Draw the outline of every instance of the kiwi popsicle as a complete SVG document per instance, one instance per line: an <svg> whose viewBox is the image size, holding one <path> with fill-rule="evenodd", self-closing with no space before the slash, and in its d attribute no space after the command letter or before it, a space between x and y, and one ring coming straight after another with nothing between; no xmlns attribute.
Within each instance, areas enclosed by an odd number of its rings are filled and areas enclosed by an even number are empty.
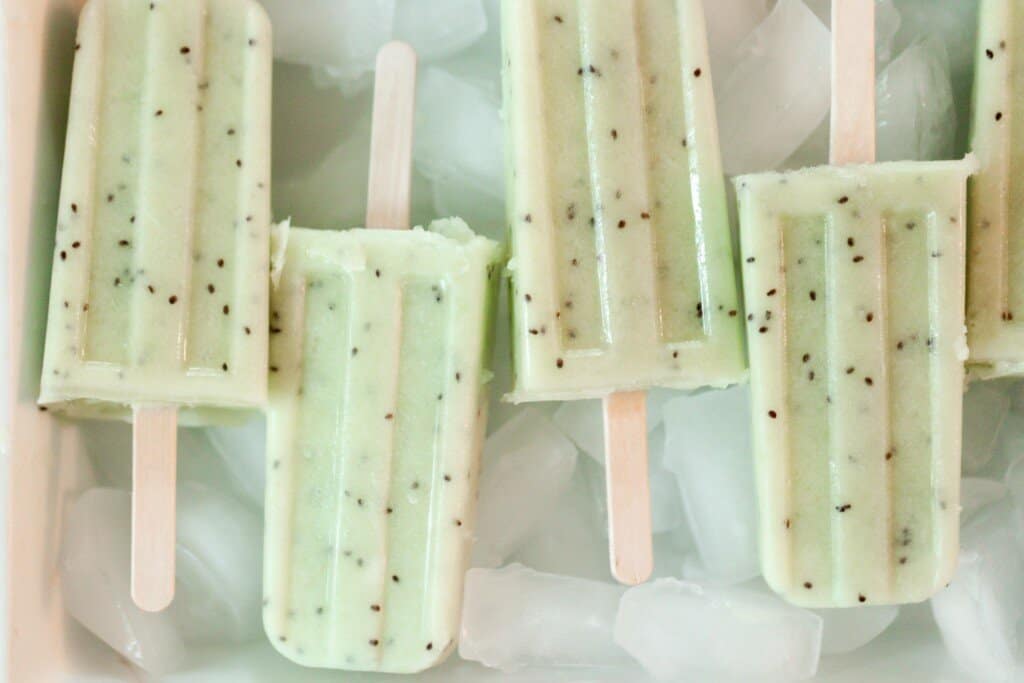
<svg viewBox="0 0 1024 683"><path fill-rule="evenodd" d="M785 599L802 606L833 607L920 602L944 587L954 572L958 553L962 394L967 350L965 332L965 251L967 178L977 169L975 160L875 164L874 2L832 4L832 93L830 166L736 178L751 379L753 437L763 577Z"/></svg>
<svg viewBox="0 0 1024 683"><path fill-rule="evenodd" d="M262 407L266 399L267 330L270 200L270 139L271 29L263 10L254 0L90 0L81 11L77 35L39 401L42 406L74 416L133 420L132 596L139 606L152 612L166 607L174 593L176 427L179 420L197 425L223 421Z"/></svg>
<svg viewBox="0 0 1024 683"><path fill-rule="evenodd" d="M745 377L741 321L700 2L692 0L627 0L611 3L594 0L509 0L504 3L509 210L516 383L511 398L516 401L603 397L611 392L662 386L686 389L735 383Z"/></svg>
<svg viewBox="0 0 1024 683"><path fill-rule="evenodd" d="M1010 0L984 0L980 3L971 138L971 147L980 164L979 171L969 184L967 320L970 352L969 371L972 376L991 377L1024 374L1024 258L1020 249L1024 248L1024 188L1021 184L1020 141L1015 133L1015 120L1021 116L1016 106L1024 96L1024 30L1021 25L1024 15L1019 4Z"/></svg>
<svg viewBox="0 0 1024 683"><path fill-rule="evenodd" d="M412 673L439 664L453 650L459 631L463 582L473 533L480 451L485 431L493 307L503 253L498 244L473 234L461 219L437 220L426 229L407 230L415 55L407 45L393 42L380 51L377 68L367 222L372 228L341 231L290 230L284 256L284 266L271 300L271 343L264 584L264 623L268 638L282 654L303 665L349 670Z"/></svg>
<svg viewBox="0 0 1024 683"><path fill-rule="evenodd" d="M40 403L52 408L86 417L128 417L134 403L168 403L180 406L183 422L212 422L228 409L259 408L266 397L269 208L270 27L260 6L247 0L159 0L153 3L130 0L91 0L82 11L78 35L54 258Z"/></svg>
<svg viewBox="0 0 1024 683"><path fill-rule="evenodd" d="M484 361L499 250L493 242L474 236L460 220L437 221L427 231L353 230L340 232L294 229L290 233L281 282L272 298L272 321L265 584L267 634L278 649L301 664L358 670L416 671L444 658L457 638L463 574L471 540L479 451L486 417Z"/></svg>
<svg viewBox="0 0 1024 683"><path fill-rule="evenodd" d="M516 402L602 397L604 408L611 572L621 582L635 584L647 579L653 568L646 458L645 391L655 386L685 389L728 386L746 378L742 323L719 146L702 5L701 0L504 0L502 25L508 219L512 257L509 265L515 384L507 399Z"/></svg>
<svg viewBox="0 0 1024 683"><path fill-rule="evenodd" d="M965 347L962 315L966 178L972 170L971 162L913 162L818 168L737 178L751 373L754 444L760 512L762 565L766 581L789 600L804 605L837 606L921 601L945 584L954 569L958 545L960 423Z"/></svg>

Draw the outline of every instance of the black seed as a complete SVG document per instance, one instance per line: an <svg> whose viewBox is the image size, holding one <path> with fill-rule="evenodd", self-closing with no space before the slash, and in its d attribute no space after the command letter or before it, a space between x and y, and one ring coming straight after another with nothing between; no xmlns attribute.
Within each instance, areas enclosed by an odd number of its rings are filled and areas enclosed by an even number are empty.
<svg viewBox="0 0 1024 683"><path fill-rule="evenodd" d="M997 121L1001 121L1003 117L1003 113L1001 112L997 112L995 115L995 120Z"/></svg>
<svg viewBox="0 0 1024 683"><path fill-rule="evenodd" d="M774 410L770 410L769 409L768 414L771 419L776 419L777 417L777 412Z"/></svg>
<svg viewBox="0 0 1024 683"><path fill-rule="evenodd" d="M985 53L988 59L990 59L990 60L994 58L994 53L991 49L987 49L986 48Z"/></svg>
<svg viewBox="0 0 1024 683"><path fill-rule="evenodd" d="M702 73L702 69L698 68L693 71L694 76L699 78Z"/></svg>
<svg viewBox="0 0 1024 683"><path fill-rule="evenodd" d="M838 199L838 203L841 204L845 204L849 201L849 197L844 195Z"/></svg>
<svg viewBox="0 0 1024 683"><path fill-rule="evenodd" d="M564 365L564 360L560 358L559 357L556 361L556 366L561 369Z"/></svg>
<svg viewBox="0 0 1024 683"><path fill-rule="evenodd" d="M813 584L811 582L807 581L808 582L804 582L803 586L807 589L811 589L813 586Z"/></svg>
<svg viewBox="0 0 1024 683"><path fill-rule="evenodd" d="M178 298L176 295L173 295L168 298L169 304L173 305L177 302Z"/></svg>
<svg viewBox="0 0 1024 683"><path fill-rule="evenodd" d="M182 46L179 51L182 54L189 54L191 49L187 46Z"/></svg>

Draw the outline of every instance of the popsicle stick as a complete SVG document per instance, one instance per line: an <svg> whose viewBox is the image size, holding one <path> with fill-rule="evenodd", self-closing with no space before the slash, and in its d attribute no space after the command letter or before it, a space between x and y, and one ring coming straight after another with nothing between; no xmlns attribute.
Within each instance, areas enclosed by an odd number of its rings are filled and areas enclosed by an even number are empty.
<svg viewBox="0 0 1024 683"><path fill-rule="evenodd" d="M400 41L395 41L382 46L377 56L371 139L366 227L388 229L408 229L410 221L411 171L413 124L417 56L412 47Z"/></svg>
<svg viewBox="0 0 1024 683"><path fill-rule="evenodd" d="M646 392L616 392L604 398L604 418L610 554L612 575L621 583L635 585L648 579L653 569L651 517L647 457Z"/></svg>
<svg viewBox="0 0 1024 683"><path fill-rule="evenodd" d="M836 165L875 162L875 0L832 0L832 45L830 163Z"/></svg>
<svg viewBox="0 0 1024 683"><path fill-rule="evenodd" d="M142 610L156 612L165 609L173 599L175 587L176 507L176 457L177 409L172 406L135 406L133 420L133 477L131 563L131 592L133 601Z"/></svg>

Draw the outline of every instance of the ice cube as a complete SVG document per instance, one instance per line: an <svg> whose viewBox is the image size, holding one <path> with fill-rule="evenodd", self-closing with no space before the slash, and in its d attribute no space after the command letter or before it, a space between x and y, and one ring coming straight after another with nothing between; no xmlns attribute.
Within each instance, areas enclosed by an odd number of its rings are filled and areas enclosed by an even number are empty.
<svg viewBox="0 0 1024 683"><path fill-rule="evenodd" d="M994 455L1000 428L1007 416L1010 406L1010 398L1003 385L998 382L975 382L970 384L967 392L964 397L963 414L963 430L962 469L965 474L973 474L984 468Z"/></svg>
<svg viewBox="0 0 1024 683"><path fill-rule="evenodd" d="M262 416L243 425L227 427L214 427L207 430L207 436L220 457L234 482L234 489L240 493L246 501L259 507L263 507L265 483L266 421Z"/></svg>
<svg viewBox="0 0 1024 683"><path fill-rule="evenodd" d="M395 15L395 0L305 0L300 10L293 0L261 0L274 26L274 56L288 62L320 67L341 85L348 88L358 87L364 83L363 77L373 71L377 50L392 38Z"/></svg>
<svg viewBox="0 0 1024 683"><path fill-rule="evenodd" d="M468 193L474 193L500 200L504 197L503 128L500 118L500 99L469 81L463 80L440 68L430 67L423 71L417 91L417 110L415 126L414 163L424 175L435 182L450 183Z"/></svg>
<svg viewBox="0 0 1024 683"><path fill-rule="evenodd" d="M623 597L615 626L615 641L643 664L649 673L660 680L675 680L729 676L743 679L771 677L784 680L809 679L817 670L822 638L822 618L811 612L788 605L775 596L743 587L722 588L671 579L660 580L629 589Z"/></svg>
<svg viewBox="0 0 1024 683"><path fill-rule="evenodd" d="M432 201L436 214L440 216L456 216L462 218L477 233L498 241L505 241L505 203L503 198L497 198L488 193L474 192L467 192L463 180L450 176L440 177L433 185Z"/></svg>
<svg viewBox="0 0 1024 683"><path fill-rule="evenodd" d="M948 53L953 95L956 103L956 111L966 114L958 117L958 129L954 155L958 156L966 150L968 119L966 113L969 109L973 80L979 6L979 0L894 0L901 17L901 23L893 44L895 55L926 36L935 36L943 43Z"/></svg>
<svg viewBox="0 0 1024 683"><path fill-rule="evenodd" d="M145 613L132 602L130 594L130 522L131 500L127 492L96 487L85 492L73 503L67 516L60 565L64 604L71 616L132 663L151 673L160 674L173 670L185 660L185 646L170 612Z"/></svg>
<svg viewBox="0 0 1024 683"><path fill-rule="evenodd" d="M950 585L931 599L932 610L947 649L963 670L980 680L1009 680L1019 666L1019 625L1024 612L1024 556L1016 538L1013 507L1008 500L985 508L963 527L958 568Z"/></svg>
<svg viewBox="0 0 1024 683"><path fill-rule="evenodd" d="M703 564L717 580L739 582L760 574L757 544L757 514L750 432L749 386L740 386L677 399L665 406L666 443L664 465L677 479L684 511Z"/></svg>
<svg viewBox="0 0 1024 683"><path fill-rule="evenodd" d="M651 579L671 577L682 578L687 557L693 554L693 539L686 525L682 525L670 531L654 534L653 538L654 566Z"/></svg>
<svg viewBox="0 0 1024 683"><path fill-rule="evenodd" d="M420 0L396 0L394 28L394 37L410 43L422 60L442 58L461 51L474 43L484 35L488 26L487 16L480 0L434 0L427 2Z"/></svg>
<svg viewBox="0 0 1024 683"><path fill-rule="evenodd" d="M554 414L553 419L556 426L577 445L582 452L590 457L596 462L604 464L604 437L603 433L604 425L602 401L598 398L562 402Z"/></svg>
<svg viewBox="0 0 1024 683"><path fill-rule="evenodd" d="M178 428L177 478L179 482L198 482L262 505L262 483L256 484L252 477L264 476L253 471L244 460L246 454L226 457L216 448L207 430L195 428ZM80 427L87 453L95 465L100 483L104 485L125 490L131 490L132 480L131 424L118 422L84 422ZM259 427L251 424L238 428L240 434ZM256 449L258 437L250 435ZM236 428L224 428L225 433Z"/></svg>
<svg viewBox="0 0 1024 683"><path fill-rule="evenodd" d="M712 76L716 83L723 82L732 69L734 56L740 44L760 23L768 15L769 3L765 0L718 0L704 4L705 19Z"/></svg>
<svg viewBox="0 0 1024 683"><path fill-rule="evenodd" d="M467 573L459 654L463 658L480 662L487 666L509 671L531 666L588 667L614 667L628 665L630 660L613 641L613 628L623 588L617 585L536 572L520 565L511 565L499 570L472 569Z"/></svg>
<svg viewBox="0 0 1024 683"><path fill-rule="evenodd" d="M879 75L876 86L877 132L878 161L911 160L932 160L950 158L953 154L957 125L957 114L954 104L945 45L937 38L930 37L914 44L900 54Z"/></svg>
<svg viewBox="0 0 1024 683"><path fill-rule="evenodd" d="M318 82L311 67L278 61L274 63L273 78L272 145L272 178L275 183L311 171L320 165L330 152L353 134L352 121L365 116L371 107L372 92L349 98L333 84L326 86Z"/></svg>
<svg viewBox="0 0 1024 683"><path fill-rule="evenodd" d="M481 477L476 542L474 549L474 566L495 566L507 558L523 544L542 521L548 518L556 508L571 482L577 461L577 448L554 425L541 410L529 408L520 413L487 439L484 449L484 463Z"/></svg>
<svg viewBox="0 0 1024 683"><path fill-rule="evenodd" d="M966 477L961 480L961 524L965 523L977 512L991 504L999 501L1006 497L1009 492L1007 485L993 480L974 477ZM1024 495L1024 488L1020 488L1020 494ZM1024 480L1017 485L1024 485Z"/></svg>
<svg viewBox="0 0 1024 683"><path fill-rule="evenodd" d="M901 22L901 15L892 0L876 0L875 19L875 40L876 70L881 69L891 60L893 54L892 49L895 37L899 30Z"/></svg>
<svg viewBox="0 0 1024 683"><path fill-rule="evenodd" d="M899 614L899 607L881 606L822 609L811 610L822 618L824 626L822 644L822 654L828 655L852 652L864 646L880 635L889 627Z"/></svg>
<svg viewBox="0 0 1024 683"><path fill-rule="evenodd" d="M726 173L734 174L772 169L792 155L825 118L829 109L830 77L830 32L801 0L779 0L772 12L742 43L735 55L735 65L728 77L716 84L716 98L723 163Z"/></svg>
<svg viewBox="0 0 1024 683"><path fill-rule="evenodd" d="M666 429L660 425L649 436L648 442L649 448L648 462L652 532L657 533L669 531L685 523L682 505L680 498L679 486L674 475L664 465L664 456L666 452Z"/></svg>
<svg viewBox="0 0 1024 683"><path fill-rule="evenodd" d="M326 229L350 228L364 224L367 191L371 117L372 107L370 98L366 97L360 100L364 106L352 110L346 124L349 129L348 135L325 156L321 162L303 172L288 174L283 177L275 177L272 189L274 213L279 218L291 217L293 225Z"/></svg>
<svg viewBox="0 0 1024 683"><path fill-rule="evenodd" d="M501 0L482 0L487 21L487 29L484 35L472 46L456 55L437 63L439 67L460 79L468 82L485 92L494 100L501 99Z"/></svg>
<svg viewBox="0 0 1024 683"><path fill-rule="evenodd" d="M590 496L589 483L582 467L578 466L569 487L548 516L539 522L534 533L514 555L512 560L537 571L596 580L610 580L608 542L600 527L606 524L604 517L598 517Z"/></svg>
<svg viewBox="0 0 1024 683"><path fill-rule="evenodd" d="M205 645L221 643L239 643L259 637L262 633L261 609L262 591L262 520L255 511L222 492L196 482L186 482L178 487L176 594L170 610L187 642Z"/></svg>

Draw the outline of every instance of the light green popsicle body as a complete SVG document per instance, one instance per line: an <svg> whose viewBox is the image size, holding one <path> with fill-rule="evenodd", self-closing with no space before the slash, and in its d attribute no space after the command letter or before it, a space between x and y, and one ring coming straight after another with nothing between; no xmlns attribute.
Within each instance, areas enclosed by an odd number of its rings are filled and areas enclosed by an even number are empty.
<svg viewBox="0 0 1024 683"><path fill-rule="evenodd" d="M133 403L173 403L183 407L183 421L209 421L219 410L261 406L266 395L269 223L271 34L265 14L257 3L243 0L92 0L82 11L78 34L54 257L40 402L75 415L124 416Z"/></svg>
<svg viewBox="0 0 1024 683"><path fill-rule="evenodd" d="M514 401L579 398L654 386L685 388L728 385L745 378L741 321L700 0L504 0L503 5L504 70L509 220L513 258L510 263L516 385L510 397Z"/></svg>
<svg viewBox="0 0 1024 683"><path fill-rule="evenodd" d="M434 222L429 231L357 230L338 232L295 229L290 232L282 277L272 296L270 396L264 580L265 592L264 625L277 650L300 664L349 670L414 672L436 665L451 651L458 636L463 581L474 522L479 453L485 425L492 303L499 277L501 251L495 243L473 235L460 219Z"/></svg>
<svg viewBox="0 0 1024 683"><path fill-rule="evenodd" d="M967 302L968 341L971 355L969 368L971 376L988 377L1024 374L1024 149L1017 126L1024 114L1020 109L1024 95L1024 7L1014 0L983 0L980 5L971 147L980 164L980 171L969 183L969 214Z"/></svg>
<svg viewBox="0 0 1024 683"><path fill-rule="evenodd" d="M764 576L772 588L794 603L807 606L846 606L923 601L948 582L955 568L958 548L959 486L964 359L964 241L966 179L975 166L973 160L816 168L784 174L761 174L737 178L752 390L753 438L760 517L760 547Z"/></svg>

